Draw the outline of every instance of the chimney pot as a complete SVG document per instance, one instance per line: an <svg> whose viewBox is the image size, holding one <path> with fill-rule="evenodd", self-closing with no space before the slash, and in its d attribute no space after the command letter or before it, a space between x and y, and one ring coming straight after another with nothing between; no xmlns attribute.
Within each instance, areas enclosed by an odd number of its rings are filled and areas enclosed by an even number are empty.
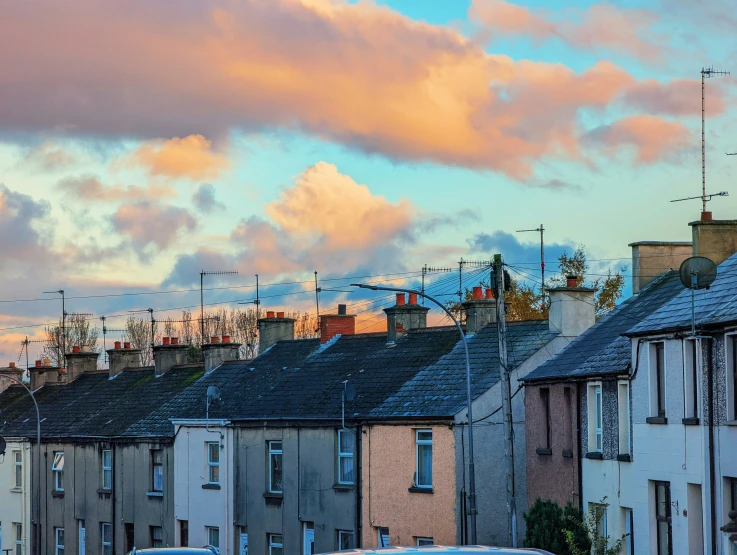
<svg viewBox="0 0 737 555"><path fill-rule="evenodd" d="M43 365L46 367L49 367L51 362L49 358L45 358L43 361Z"/></svg>
<svg viewBox="0 0 737 555"><path fill-rule="evenodd" d="M130 349L131 347L131 343L129 342L124 342L123 344L123 348L126 349Z"/></svg>
<svg viewBox="0 0 737 555"><path fill-rule="evenodd" d="M210 339L210 343L213 344L217 344L220 342L220 338L217 336L212 336Z"/></svg>
<svg viewBox="0 0 737 555"><path fill-rule="evenodd" d="M42 361L40 360L36 360L35 363L35 367L40 368L38 367L42 367Z"/></svg>
<svg viewBox="0 0 737 555"><path fill-rule="evenodd" d="M80 347L78 346L73 346L72 348L72 352L75 353L79 353L80 351Z"/></svg>
<svg viewBox="0 0 737 555"><path fill-rule="evenodd" d="M120 349L121 347L121 342L119 341L115 341L114 344L114 348L116 349Z"/></svg>
<svg viewBox="0 0 737 555"><path fill-rule="evenodd" d="M701 221L704 222L711 222L712 220L712 212L708 211L706 211L701 213Z"/></svg>
<svg viewBox="0 0 737 555"><path fill-rule="evenodd" d="M170 340L170 344L173 345L178 345L179 343L179 338L177 337L171 337Z"/></svg>
<svg viewBox="0 0 737 555"><path fill-rule="evenodd" d="M416 305L419 303L417 302L418 298L416 293L409 293L409 299L408 304L411 305Z"/></svg>
<svg viewBox="0 0 737 555"><path fill-rule="evenodd" d="M338 314L341 315L347 315L347 308L346 304L338 304Z"/></svg>
<svg viewBox="0 0 737 555"><path fill-rule="evenodd" d="M397 293L396 296L396 305L398 306L402 306L406 304L405 301L405 294L403 293Z"/></svg>
<svg viewBox="0 0 737 555"><path fill-rule="evenodd" d="M267 311L267 313L266 317L271 319L275 318L275 312L273 311Z"/></svg>
<svg viewBox="0 0 737 555"><path fill-rule="evenodd" d="M494 299L493 289L489 288L488 287L485 291L485 298L488 299Z"/></svg>
<svg viewBox="0 0 737 555"><path fill-rule="evenodd" d="M162 340L162 344L165 345L170 345L170 338L168 337L163 337Z"/></svg>
<svg viewBox="0 0 737 555"><path fill-rule="evenodd" d="M9 365L10 368L14 368L16 367L16 363L14 362L10 362Z"/></svg>
<svg viewBox="0 0 737 555"><path fill-rule="evenodd" d="M483 297L483 290L481 286L475 286L477 287L473 287L473 298L476 299L482 299Z"/></svg>
<svg viewBox="0 0 737 555"><path fill-rule="evenodd" d="M58 373L63 375L67 374L68 371L67 368L59 368Z"/></svg>
<svg viewBox="0 0 737 555"><path fill-rule="evenodd" d="M222 343L231 343L231 339L229 335L223 335L222 338Z"/></svg>
<svg viewBox="0 0 737 555"><path fill-rule="evenodd" d="M282 319L285 317L285 313L283 312L277 312L277 316L275 317Z"/></svg>
<svg viewBox="0 0 737 555"><path fill-rule="evenodd" d="M568 275L566 276L567 282L567 287L572 288L578 287L577 286L577 276L575 275Z"/></svg>

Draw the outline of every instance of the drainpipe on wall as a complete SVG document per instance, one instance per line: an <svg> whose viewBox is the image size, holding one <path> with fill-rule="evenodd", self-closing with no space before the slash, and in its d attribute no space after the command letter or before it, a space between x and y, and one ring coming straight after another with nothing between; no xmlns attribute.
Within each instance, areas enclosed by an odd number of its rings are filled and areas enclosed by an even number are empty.
<svg viewBox="0 0 737 555"><path fill-rule="evenodd" d="M577 426L577 454L576 459L578 483L578 501L579 509L583 514L582 479L582 444L581 421L581 405L580 382L576 382L576 402L577 408L576 412Z"/></svg>
<svg viewBox="0 0 737 555"><path fill-rule="evenodd" d="M712 555L717 555L716 500L715 466L714 447L714 415L713 392L712 342L711 338L703 338L707 345L706 354L706 362L708 381L707 392L708 390L709 424L708 438L709 444L710 492L711 548Z"/></svg>
<svg viewBox="0 0 737 555"><path fill-rule="evenodd" d="M356 480L355 487L356 521L356 548L363 548L362 527L362 428L359 424L355 429L356 443Z"/></svg>

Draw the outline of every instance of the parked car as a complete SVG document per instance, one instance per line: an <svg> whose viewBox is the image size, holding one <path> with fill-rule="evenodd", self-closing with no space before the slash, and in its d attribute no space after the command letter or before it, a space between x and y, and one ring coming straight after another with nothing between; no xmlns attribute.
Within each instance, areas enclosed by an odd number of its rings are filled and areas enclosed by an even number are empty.
<svg viewBox="0 0 737 555"><path fill-rule="evenodd" d="M396 547L374 548L326 553L322 555L398 555L402 554L415 555L526 555L556 555L546 551L534 548L504 548L484 546L416 546L411 547Z"/></svg>
<svg viewBox="0 0 737 555"><path fill-rule="evenodd" d="M168 548L150 548L134 549L127 554L130 555L219 555L219 550L212 546L208 546L201 548L179 547Z"/></svg>

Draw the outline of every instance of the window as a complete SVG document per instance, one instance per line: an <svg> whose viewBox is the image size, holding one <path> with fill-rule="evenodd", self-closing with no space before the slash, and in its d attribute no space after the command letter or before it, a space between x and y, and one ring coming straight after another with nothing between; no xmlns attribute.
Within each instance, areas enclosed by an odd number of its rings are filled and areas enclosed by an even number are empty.
<svg viewBox="0 0 737 555"><path fill-rule="evenodd" d="M158 449L150 450L151 464L151 492L163 492L163 458L162 451Z"/></svg>
<svg viewBox="0 0 737 555"><path fill-rule="evenodd" d="M657 555L672 555L672 538L671 509L670 482L655 481L655 514L657 542Z"/></svg>
<svg viewBox="0 0 737 555"><path fill-rule="evenodd" d="M64 528L55 528L55 555L64 555Z"/></svg>
<svg viewBox="0 0 737 555"><path fill-rule="evenodd" d="M378 538L378 547L390 547L390 535L388 527L379 527L377 532Z"/></svg>
<svg viewBox="0 0 737 555"><path fill-rule="evenodd" d="M126 545L126 552L132 551L135 546L135 542L134 525L133 523L124 523L124 530Z"/></svg>
<svg viewBox="0 0 737 555"><path fill-rule="evenodd" d="M280 534L269 534L268 537L269 555L283 555L283 536Z"/></svg>
<svg viewBox="0 0 737 555"><path fill-rule="evenodd" d="M154 548L158 548L163 547L163 528L159 526L150 526L150 547Z"/></svg>
<svg viewBox="0 0 737 555"><path fill-rule="evenodd" d="M112 450L102 450L101 455L101 485L102 489L107 490L112 490Z"/></svg>
<svg viewBox="0 0 737 555"><path fill-rule="evenodd" d="M684 418L699 418L699 404L698 395L700 379L699 378L699 352L697 348L697 342L694 340L684 341L684 377L685 391Z"/></svg>
<svg viewBox="0 0 737 555"><path fill-rule="evenodd" d="M57 491L64 491L63 482L64 456L64 452L54 452L54 458L52 466L53 476L54 474L54 489Z"/></svg>
<svg viewBox="0 0 737 555"><path fill-rule="evenodd" d="M219 442L206 442L207 452L208 476L208 484L219 484L220 451L220 446Z"/></svg>
<svg viewBox="0 0 737 555"><path fill-rule="evenodd" d="M219 549L219 527L206 527L208 545Z"/></svg>
<svg viewBox="0 0 737 555"><path fill-rule="evenodd" d="M13 451L14 470L14 484L16 489L21 489L23 485L23 478L22 455L22 451L18 450Z"/></svg>
<svg viewBox="0 0 737 555"><path fill-rule="evenodd" d="M338 530L338 551L353 549L355 548L354 535L352 531Z"/></svg>
<svg viewBox="0 0 737 555"><path fill-rule="evenodd" d="M728 478L729 492L729 502L731 511L737 511L737 478Z"/></svg>
<svg viewBox="0 0 737 555"><path fill-rule="evenodd" d="M594 503L589 503L589 511L591 518L593 518L597 525L596 528L596 533L599 538L607 538L607 509L605 505Z"/></svg>
<svg viewBox="0 0 737 555"><path fill-rule="evenodd" d="M619 446L619 454L627 456L630 452L630 415L629 392L629 383L625 381L618 382L618 398Z"/></svg>
<svg viewBox="0 0 737 555"><path fill-rule="evenodd" d="M434 545L434 539L431 537L417 537L416 540L416 545L419 546L425 546Z"/></svg>
<svg viewBox="0 0 737 555"><path fill-rule="evenodd" d="M573 447L573 424L572 419L574 412L572 405L571 387L564 387L564 416L565 414L564 431L565 442L564 449L567 451L572 451Z"/></svg>
<svg viewBox="0 0 737 555"><path fill-rule="evenodd" d="M239 529L239 541L238 546L239 550L236 555L248 555L248 545L249 541L248 537L247 528L242 525Z"/></svg>
<svg viewBox="0 0 737 555"><path fill-rule="evenodd" d="M101 555L113 555L113 532L111 523L101 523Z"/></svg>
<svg viewBox="0 0 737 555"><path fill-rule="evenodd" d="M633 532L634 528L633 511L631 508L623 508L624 515L625 535L626 533L625 542L625 555L634 555L634 536Z"/></svg>
<svg viewBox="0 0 737 555"><path fill-rule="evenodd" d="M549 388L541 388L540 392L543 412L545 420L545 425L544 432L545 430L544 447L546 449L551 449L551 422L550 399L550 392Z"/></svg>
<svg viewBox="0 0 737 555"><path fill-rule="evenodd" d="M423 488L432 488L432 430L416 430L416 487Z"/></svg>
<svg viewBox="0 0 737 555"><path fill-rule="evenodd" d="M303 522L303 555L312 555L315 553L314 540L314 522Z"/></svg>
<svg viewBox="0 0 737 555"><path fill-rule="evenodd" d="M179 520L179 547L189 547L188 521L187 520Z"/></svg>
<svg viewBox="0 0 737 555"><path fill-rule="evenodd" d="M603 411L602 388L601 383L595 383L589 385L587 389L588 419L588 451L601 453L603 450Z"/></svg>
<svg viewBox="0 0 737 555"><path fill-rule="evenodd" d="M727 393L728 399L730 399L728 406L728 420L737 420L737 340L737 336L730 336L728 342L731 347L728 357Z"/></svg>
<svg viewBox="0 0 737 555"><path fill-rule="evenodd" d="M354 454L356 438L354 432L347 430L338 430L338 482L342 484L354 484Z"/></svg>
<svg viewBox="0 0 737 555"><path fill-rule="evenodd" d="M21 523L15 523L15 555L23 555L23 532Z"/></svg>
<svg viewBox="0 0 737 555"><path fill-rule="evenodd" d="M269 493L283 493L283 487L282 444L281 441L268 441L269 463Z"/></svg>
<svg viewBox="0 0 737 555"><path fill-rule="evenodd" d="M666 418L666 398L665 363L664 342L660 342L650 344L650 409L651 417L662 419ZM657 424L663 422L653 422Z"/></svg>

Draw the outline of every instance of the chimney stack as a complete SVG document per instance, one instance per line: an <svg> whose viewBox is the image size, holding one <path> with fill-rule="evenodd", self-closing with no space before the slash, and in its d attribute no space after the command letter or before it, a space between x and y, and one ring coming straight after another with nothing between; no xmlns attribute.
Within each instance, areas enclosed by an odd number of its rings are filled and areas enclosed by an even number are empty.
<svg viewBox="0 0 737 555"><path fill-rule="evenodd" d="M202 345L202 350L205 360L205 372L209 373L226 361L235 360L239 359L239 347L242 345L238 343L231 343L230 336L224 335L221 342L220 337L212 337L209 344Z"/></svg>
<svg viewBox="0 0 737 555"><path fill-rule="evenodd" d="M703 256L710 259L718 265L737 252L737 220L711 220L711 212L704 212L700 221L688 223L692 228L693 250L693 256Z"/></svg>
<svg viewBox="0 0 737 555"><path fill-rule="evenodd" d="M492 289L487 289L484 297L483 287L474 287L472 299L465 302L462 305L465 311L466 319L466 333L476 333L479 329L488 324L496 322L496 301L494 298Z"/></svg>
<svg viewBox="0 0 737 555"><path fill-rule="evenodd" d="M72 352L66 354L67 372L65 381L71 382L84 373L89 372L93 372L97 370L97 361L100 353L90 352L86 349L82 349L78 346L73 346Z"/></svg>
<svg viewBox="0 0 737 555"><path fill-rule="evenodd" d="M417 304L417 294L410 294L410 304L405 304L405 293L398 293L396 296L396 302L395 306L383 310L387 315L387 341L392 344L405 333L413 329L420 329L426 327L428 308L422 306Z"/></svg>
<svg viewBox="0 0 737 555"><path fill-rule="evenodd" d="M594 294L595 290L590 288L574 286L547 288L550 298L549 321L550 331L559 333L565 337L577 337L595 323ZM578 282L576 276L567 276L567 284Z"/></svg>
<svg viewBox="0 0 737 555"><path fill-rule="evenodd" d="M171 338L165 337L166 343L163 340L161 345L155 345L153 348L155 371L155 376L160 376L166 373L174 366L186 364L188 361L187 350L190 348L187 344L178 344L178 337L176 342L169 341Z"/></svg>
<svg viewBox="0 0 737 555"><path fill-rule="evenodd" d="M1 393L11 386L18 383L5 376L10 376L22 382L23 369L17 368L15 362L10 362L8 366L0 369L0 374L4 374L4 376L0 375L0 393Z"/></svg>
<svg viewBox="0 0 737 555"><path fill-rule="evenodd" d="M294 332L295 320L291 318L285 318L283 312L279 312L280 317L273 311L267 311L266 317L258 320L259 338L259 355L278 341L294 340Z"/></svg>
<svg viewBox="0 0 737 555"><path fill-rule="evenodd" d="M126 368L140 368L141 362L140 356L142 351L141 349L130 349L130 342L125 342L121 349L121 342L117 341L114 344L115 348L107 350L109 367L109 375L111 378L117 375Z"/></svg>
<svg viewBox="0 0 737 555"><path fill-rule="evenodd" d="M320 343L324 344L337 335L355 335L355 321L356 315L347 315L347 308L345 304L339 304L337 314L324 314L320 316Z"/></svg>
<svg viewBox="0 0 737 555"><path fill-rule="evenodd" d="M692 243L683 242L642 241L629 244L632 249L632 282L633 294L637 294L643 288L661 274L671 269L677 270L683 261L693 255Z"/></svg>
<svg viewBox="0 0 737 555"><path fill-rule="evenodd" d="M30 388L32 392L47 384L62 383L65 381L64 376L67 370L51 366L49 359L44 359L42 360L36 360L35 365L29 368L30 380Z"/></svg>

